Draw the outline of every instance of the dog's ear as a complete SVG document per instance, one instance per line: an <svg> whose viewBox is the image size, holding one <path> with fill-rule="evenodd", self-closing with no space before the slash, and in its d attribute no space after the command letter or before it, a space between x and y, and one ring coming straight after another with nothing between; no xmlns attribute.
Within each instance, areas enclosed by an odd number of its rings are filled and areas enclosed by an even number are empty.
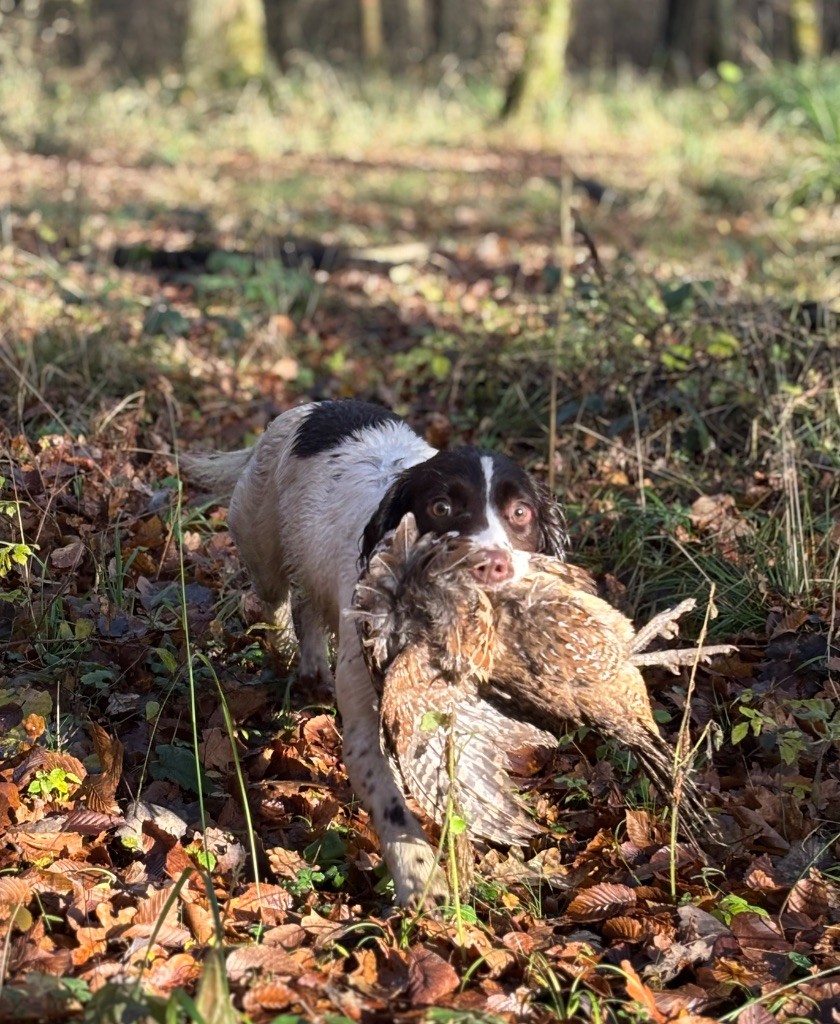
<svg viewBox="0 0 840 1024"><path fill-rule="evenodd" d="M560 505L547 490L540 488L537 516L540 536L540 542L539 553L550 555L564 560L568 542L565 519Z"/></svg>
<svg viewBox="0 0 840 1024"><path fill-rule="evenodd" d="M359 564L360 569L366 568L377 545L389 531L396 528L406 513L411 510L410 491L405 478L400 476L392 485L383 497L379 505L363 531Z"/></svg>

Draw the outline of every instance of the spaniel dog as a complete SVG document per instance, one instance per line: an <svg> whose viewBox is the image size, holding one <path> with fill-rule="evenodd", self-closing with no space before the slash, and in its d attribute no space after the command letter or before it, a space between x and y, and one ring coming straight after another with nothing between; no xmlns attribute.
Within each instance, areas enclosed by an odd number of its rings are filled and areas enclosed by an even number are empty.
<svg viewBox="0 0 840 1024"><path fill-rule="evenodd" d="M504 456L468 446L440 452L431 447L394 413L373 404L349 400L305 404L277 416L252 449L182 457L186 477L217 495L230 496L228 524L270 622L281 623L289 595L300 649L300 676L304 684L331 680L327 644L328 633L337 638L336 698L343 725L343 754L350 781L369 813L381 843L382 854L394 880L397 900L405 906L446 892L434 852L406 803L401 784L381 745L376 696L362 654L356 621L348 614L359 572L380 540L410 510L421 532L456 533L474 538L487 552L482 571L487 584L518 577L524 570L528 551L563 556L566 539L561 509L519 466Z"/></svg>

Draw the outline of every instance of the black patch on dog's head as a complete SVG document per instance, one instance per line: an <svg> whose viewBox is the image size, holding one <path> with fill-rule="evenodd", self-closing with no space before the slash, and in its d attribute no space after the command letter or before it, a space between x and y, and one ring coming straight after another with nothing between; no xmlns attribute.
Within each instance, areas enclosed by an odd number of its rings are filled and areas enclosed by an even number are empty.
<svg viewBox="0 0 840 1024"><path fill-rule="evenodd" d="M361 563L366 565L375 547L387 532L395 528L408 511L414 514L420 534L454 532L464 536L476 536L488 528L488 505L503 524L511 548L563 557L566 541L563 519L559 505L520 467L507 457L469 446L435 454L431 459L405 470L386 493L364 530L362 540ZM515 513L521 505L528 509L527 522L520 524ZM486 458L492 461L489 499L487 492Z"/></svg>
<svg viewBox="0 0 840 1024"><path fill-rule="evenodd" d="M299 427L291 451L293 456L300 458L309 458L333 449L363 429L387 422L404 422L395 413L381 406L352 399L319 402Z"/></svg>
<svg viewBox="0 0 840 1024"><path fill-rule="evenodd" d="M477 449L466 447L438 453L428 460L403 471L383 497L379 506L363 531L361 561L367 563L375 547L387 532L395 528L406 513L413 511L420 535L430 532L440 534L448 532L475 533L487 525L484 494L485 484ZM432 509L438 501L448 503L452 509L449 515L432 515Z"/></svg>

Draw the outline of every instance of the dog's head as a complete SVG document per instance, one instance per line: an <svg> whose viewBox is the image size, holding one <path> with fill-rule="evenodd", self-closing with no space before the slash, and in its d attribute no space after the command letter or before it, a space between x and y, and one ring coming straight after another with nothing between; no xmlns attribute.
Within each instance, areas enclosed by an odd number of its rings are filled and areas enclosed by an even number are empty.
<svg viewBox="0 0 840 1024"><path fill-rule="evenodd" d="M365 528L362 540L361 563L366 566L375 547L388 531L394 529L406 513L413 512L419 533L452 533L471 538L491 556L487 561L488 582L502 582L514 573L513 552L537 552L563 558L567 541L564 520L560 507L547 492L513 461L502 455L467 446L437 453L430 459L404 471L387 492Z"/></svg>

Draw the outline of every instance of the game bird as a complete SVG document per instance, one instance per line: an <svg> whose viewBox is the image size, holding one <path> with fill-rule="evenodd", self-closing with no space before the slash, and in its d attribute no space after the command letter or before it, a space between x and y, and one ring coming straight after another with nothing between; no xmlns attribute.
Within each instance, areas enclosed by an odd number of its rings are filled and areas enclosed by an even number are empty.
<svg viewBox="0 0 840 1024"><path fill-rule="evenodd" d="M522 570L497 585L488 581L486 550L468 537L420 535L410 514L378 547L356 589L354 604L366 660L379 692L383 744L398 766L406 788L427 815L440 824L453 814L463 818L471 837L503 845L524 844L541 831L518 794L517 770L537 748L555 748L558 729L587 725L633 752L664 798L679 802L681 819L691 837L715 832L691 777L684 777L675 795L674 751L659 733L638 664L665 664L672 668L732 650L726 646L642 653L655 637L674 637L677 619L694 605L690 601L660 614L638 633L623 614L599 597L589 574L554 557L529 554Z"/></svg>

